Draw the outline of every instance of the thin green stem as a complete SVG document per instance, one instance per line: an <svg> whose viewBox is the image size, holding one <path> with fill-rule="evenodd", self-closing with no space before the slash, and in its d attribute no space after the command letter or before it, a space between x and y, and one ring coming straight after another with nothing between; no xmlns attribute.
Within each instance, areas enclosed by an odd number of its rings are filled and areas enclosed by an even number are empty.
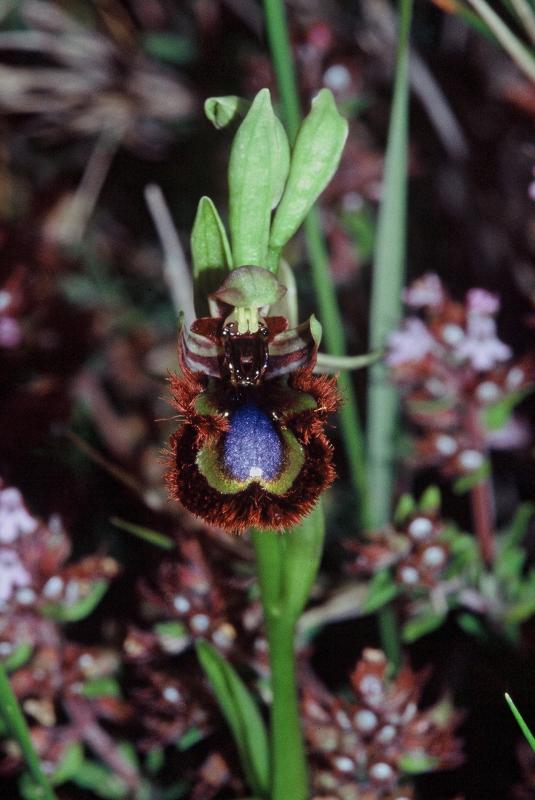
<svg viewBox="0 0 535 800"><path fill-rule="evenodd" d="M271 800L308 800L308 783L305 750L300 720L295 669L294 640L295 628L283 617L272 617L267 623L267 635L269 647L271 667L273 700L271 716L271 737L272 777Z"/></svg>
<svg viewBox="0 0 535 800"><path fill-rule="evenodd" d="M400 0L400 25L392 108L389 128L383 187L384 195L379 216L373 274L370 325L370 345L373 350L384 346L385 337L397 324L401 315L401 293L404 280L405 262L409 79L409 39L413 0ZM393 489L393 472L395 441L398 418L398 399L396 391L388 382L383 364L376 364L371 368L368 395L367 479L368 483L369 520L374 527L381 527L390 520ZM395 607L391 604L378 611L378 622L382 647L396 670L400 666L401 653Z"/></svg>
<svg viewBox="0 0 535 800"><path fill-rule="evenodd" d="M42 769L39 759L32 742L29 730L17 699L14 693L4 666L0 664L0 713L10 734L18 743L29 771L38 788L39 796L42 800L56 800L56 797Z"/></svg>
<svg viewBox="0 0 535 800"><path fill-rule="evenodd" d="M306 758L300 719L295 667L294 642L296 621L287 611L288 595L284 582L284 564L285 536L300 535L297 531L287 535L269 531L253 531L252 540L256 556L258 575L269 649L272 696L270 749L271 753L271 800L308 800L308 780Z"/></svg>
<svg viewBox="0 0 535 800"><path fill-rule="evenodd" d="M343 331L343 324L329 270L328 256L321 228L320 218L316 209L312 209L304 223L306 244L311 264L313 283L328 352L337 356L347 355ZM295 140L301 119L299 98L283 0L264 0L266 27L280 94L283 112L291 141ZM338 382L345 402L339 414L341 431L357 500L359 517L364 528L367 524L365 481L366 471L364 453L364 442L358 409L350 375L342 374Z"/></svg>

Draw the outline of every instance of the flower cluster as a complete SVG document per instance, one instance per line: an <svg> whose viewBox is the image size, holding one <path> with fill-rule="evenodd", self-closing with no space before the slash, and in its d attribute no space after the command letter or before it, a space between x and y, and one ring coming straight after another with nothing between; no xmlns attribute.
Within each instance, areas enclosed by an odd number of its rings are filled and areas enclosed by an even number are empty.
<svg viewBox="0 0 535 800"><path fill-rule="evenodd" d="M263 296L270 296L272 303L286 291L265 268L242 267L232 271L214 297L221 309L221 316L197 319L180 337L179 355L182 377L173 377L171 384L176 408L183 417L183 424L172 438L168 482L171 492L187 509L207 522L232 532L242 531L252 526L285 530L299 521L315 504L321 492L331 484L335 474L332 462L332 448L324 432L327 415L337 409L338 401L335 379L312 374L319 336L317 322L313 319L290 331L285 317L263 317L259 312L265 303L256 287L261 286ZM255 287L252 298L247 295L249 285Z"/></svg>
<svg viewBox="0 0 535 800"><path fill-rule="evenodd" d="M463 305L449 297L436 274L426 274L413 283L404 293L405 304L424 315L406 317L401 328L389 336L386 360L392 380L404 393L404 407L409 419L425 432L416 441L414 460L420 465L437 465L445 474L456 477L483 468L487 448L526 446L529 441L529 431L510 415L513 408L522 398L531 383L533 371L530 361L513 361L511 349L497 337L495 316L499 309L499 298L485 290L476 288L469 290Z"/></svg>
<svg viewBox="0 0 535 800"><path fill-rule="evenodd" d="M387 679L387 659L381 651L367 648L351 676L351 685L354 696L351 700L336 698L315 684L306 685L304 696L304 718L305 732L314 760L313 779L316 799L331 798L335 800L357 800L380 797L401 800L412 797L408 776L424 772L453 768L463 761L459 743L453 732L461 719L444 701L424 711L417 709L426 677L405 666L393 681Z"/></svg>
<svg viewBox="0 0 535 800"><path fill-rule="evenodd" d="M69 641L60 623L82 619L92 611L118 570L116 562L107 556L88 556L75 563L65 564L72 547L58 517L53 517L47 525L30 514L18 488L1 485L0 499L0 656L10 675L13 689L28 720L33 741L47 773L52 774L67 757L81 759L81 742L85 742L131 787L136 781L133 769L124 760L110 736L100 725L99 718L124 723L130 717L130 708L120 697L115 677L119 664L118 655L110 648L84 645ZM2 744L1 771L9 773L19 769L23 764L20 750L7 738Z"/></svg>
<svg viewBox="0 0 535 800"><path fill-rule="evenodd" d="M422 512L418 511L411 514L395 527L390 527L373 536L367 543L348 541L347 546L350 551L356 551L356 557L350 566L351 571L372 575L381 569L392 567L394 569L395 581L406 590L422 588L430 590L439 585L444 576L449 560L449 546L443 535L445 528L444 523L435 511Z"/></svg>

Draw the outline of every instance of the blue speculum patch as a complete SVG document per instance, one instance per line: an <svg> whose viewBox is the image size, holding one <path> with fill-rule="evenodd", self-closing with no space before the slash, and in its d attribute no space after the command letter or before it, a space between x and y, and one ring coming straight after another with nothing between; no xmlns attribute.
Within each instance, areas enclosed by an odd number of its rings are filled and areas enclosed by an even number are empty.
<svg viewBox="0 0 535 800"><path fill-rule="evenodd" d="M282 442L274 424L268 415L253 403L245 403L232 413L230 419L230 426L224 441L224 465L229 474L237 480L248 480L256 478L262 480L272 480L276 478L282 469L284 456Z"/></svg>

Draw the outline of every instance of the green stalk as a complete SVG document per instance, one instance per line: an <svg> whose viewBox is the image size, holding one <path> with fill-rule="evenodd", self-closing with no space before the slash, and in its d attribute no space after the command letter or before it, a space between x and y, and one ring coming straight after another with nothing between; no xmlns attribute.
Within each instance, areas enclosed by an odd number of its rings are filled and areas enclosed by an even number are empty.
<svg viewBox="0 0 535 800"><path fill-rule="evenodd" d="M327 351L333 355L341 356L346 354L345 338L343 332L343 323L329 271L328 257L322 233L319 215L316 209L312 209L304 223L306 245L311 264L314 289L317 300ZM289 133L290 142L295 141L301 118L300 107L285 10L283 0L264 0L265 19L268 38L279 89L284 117ZM366 471L364 453L364 442L358 409L350 375L342 373L339 380L340 390L344 399L344 404L339 414L342 437L356 495L361 526L366 527L367 521L365 481Z"/></svg>
<svg viewBox="0 0 535 800"><path fill-rule="evenodd" d="M56 800L56 797L42 769L39 759L32 742L29 730L17 699L12 688L4 666L0 664L0 713L10 734L18 743L29 771L36 785L36 792L35 797L41 800Z"/></svg>
<svg viewBox="0 0 535 800"><path fill-rule="evenodd" d="M393 102L389 129L383 186L383 199L379 215L373 273L370 326L370 347L377 350L384 346L386 335L398 325L402 312L401 298L405 269L406 190L407 176L409 69L409 35L412 5L412 0L400 0L400 29ZM372 526L380 526L389 521L391 514L393 475L394 440L397 426L398 408L397 391L388 383L383 364L376 364L371 369L371 378L368 393L368 483Z"/></svg>
<svg viewBox="0 0 535 800"><path fill-rule="evenodd" d="M373 274L370 326L370 347L378 349L384 345L385 337L399 322L401 315L401 293L404 281L405 265L409 79L409 39L413 0L400 0L400 26L392 109L388 137L383 186L383 199L379 215ZM398 415L398 399L396 390L388 383L383 363L371 367L368 394L368 494L371 525L381 527L390 520L393 489L393 464ZM401 654L394 607L390 605L379 612L379 627L383 649L396 669L399 665Z"/></svg>
<svg viewBox="0 0 535 800"><path fill-rule="evenodd" d="M270 800L308 800L308 779L305 750L300 722L295 667L294 644L296 619L285 610L286 593L284 583L284 560L285 538L299 536L298 530L283 535L270 531L256 531L251 532L254 546L269 650L271 673L272 703L270 731L271 769L271 789Z"/></svg>

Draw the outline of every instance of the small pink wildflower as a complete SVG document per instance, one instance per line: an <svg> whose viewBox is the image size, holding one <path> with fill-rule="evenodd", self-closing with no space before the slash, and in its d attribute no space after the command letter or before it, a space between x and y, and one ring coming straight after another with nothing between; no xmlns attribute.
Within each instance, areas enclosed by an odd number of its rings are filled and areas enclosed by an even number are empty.
<svg viewBox="0 0 535 800"><path fill-rule="evenodd" d="M38 528L38 523L29 513L25 507L23 501L22 496L19 490L13 487L0 489L0 542L5 543L10 543L16 540L20 535L34 532Z"/></svg>
<svg viewBox="0 0 535 800"><path fill-rule="evenodd" d="M445 298L445 293L440 280L439 276L434 273L426 273L403 291L402 297L406 305L415 308L431 308L441 306Z"/></svg>
<svg viewBox="0 0 535 800"><path fill-rule="evenodd" d="M467 323L467 334L456 348L456 354L459 359L470 361L472 368L478 371L491 370L501 362L506 361L513 355L511 349L496 336L496 323L491 317L480 314L470 314Z"/></svg>
<svg viewBox="0 0 535 800"><path fill-rule="evenodd" d="M390 334L388 340L389 350L385 360L389 366L394 367L410 362L417 361L422 358L434 349L436 343L425 324L419 319L415 317L409 317L404 320L402 328Z"/></svg>
<svg viewBox="0 0 535 800"><path fill-rule="evenodd" d="M471 288L466 295L466 299L469 312L474 314L483 315L492 315L498 313L500 306L500 302L498 296L480 288Z"/></svg>
<svg viewBox="0 0 535 800"><path fill-rule="evenodd" d="M5 316L0 318L0 347L9 349L17 347L20 343L22 339L22 330L17 320L11 317Z"/></svg>
<svg viewBox="0 0 535 800"><path fill-rule="evenodd" d="M29 585L31 580L30 575L24 567L15 551L8 548L0 548L0 603L5 603L10 599L16 588L21 588Z"/></svg>

